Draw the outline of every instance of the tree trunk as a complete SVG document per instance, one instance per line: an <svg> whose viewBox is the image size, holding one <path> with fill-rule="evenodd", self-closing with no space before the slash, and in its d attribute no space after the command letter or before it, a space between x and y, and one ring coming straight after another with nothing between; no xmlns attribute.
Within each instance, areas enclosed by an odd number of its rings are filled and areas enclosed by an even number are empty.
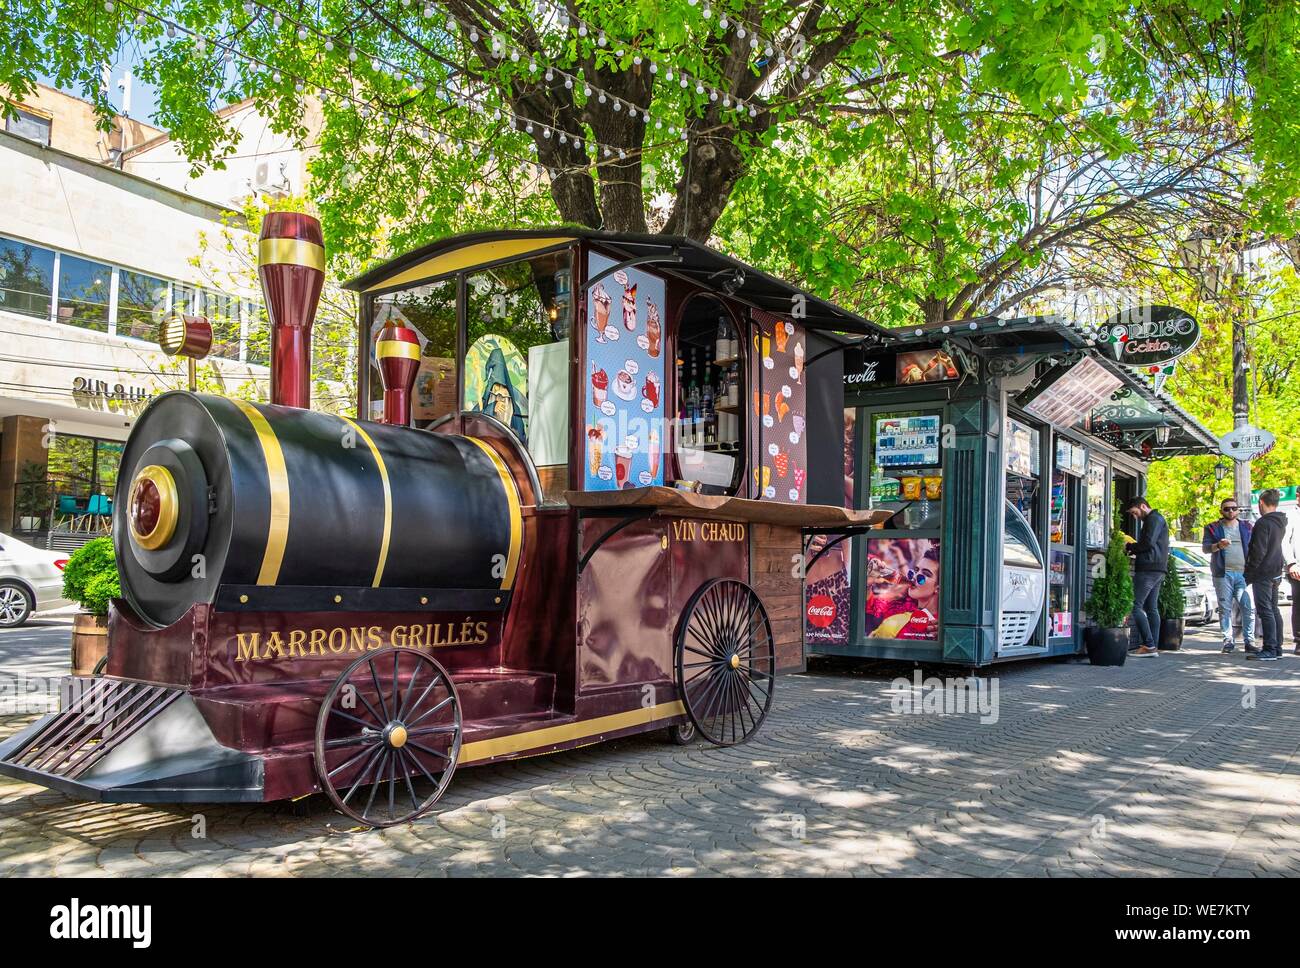
<svg viewBox="0 0 1300 968"><path fill-rule="evenodd" d="M682 236L700 242L707 242L714 226L721 215L737 182L743 173L743 158L733 139L736 133L727 127L709 135L702 135L692 132L683 161L683 175L678 184L678 191L672 212L663 230L665 234Z"/></svg>

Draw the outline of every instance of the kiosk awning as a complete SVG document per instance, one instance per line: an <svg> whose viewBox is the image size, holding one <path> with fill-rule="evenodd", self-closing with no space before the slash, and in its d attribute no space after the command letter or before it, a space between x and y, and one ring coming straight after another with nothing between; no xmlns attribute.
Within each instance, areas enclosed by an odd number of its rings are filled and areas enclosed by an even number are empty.
<svg viewBox="0 0 1300 968"><path fill-rule="evenodd" d="M1150 460L1195 454L1219 453L1218 440L1213 433L1166 394L1147 385L1139 374L1096 353L1095 359L1118 376L1124 383L1111 397L1094 408L1078 425L1111 444Z"/></svg>
<svg viewBox="0 0 1300 968"><path fill-rule="evenodd" d="M755 308L788 317L798 305L800 323L810 328L866 336L880 342L893 338L889 331L791 284L700 243L678 236L608 232L564 226L554 228L485 231L450 237L395 258L346 283L345 288L367 294L422 281L579 240L599 245L604 251L630 259L665 257L663 262L649 262L644 267L661 275L675 277L730 296Z"/></svg>

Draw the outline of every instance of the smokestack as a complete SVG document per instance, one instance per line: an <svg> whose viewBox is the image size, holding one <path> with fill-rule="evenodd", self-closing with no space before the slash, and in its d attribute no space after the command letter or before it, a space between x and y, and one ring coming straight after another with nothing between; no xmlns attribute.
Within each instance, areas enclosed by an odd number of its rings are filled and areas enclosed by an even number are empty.
<svg viewBox="0 0 1300 968"><path fill-rule="evenodd" d="M397 325L389 325L380 331L376 344L376 352L384 393L384 423L399 426L409 426L411 409L410 394L419 368L420 346L416 332L409 328Z"/></svg>
<svg viewBox="0 0 1300 968"><path fill-rule="evenodd" d="M310 335L324 280L325 255L321 225L315 217L301 213L273 212L267 214L263 222L259 243L258 271L271 326L271 403L307 409L310 402Z"/></svg>

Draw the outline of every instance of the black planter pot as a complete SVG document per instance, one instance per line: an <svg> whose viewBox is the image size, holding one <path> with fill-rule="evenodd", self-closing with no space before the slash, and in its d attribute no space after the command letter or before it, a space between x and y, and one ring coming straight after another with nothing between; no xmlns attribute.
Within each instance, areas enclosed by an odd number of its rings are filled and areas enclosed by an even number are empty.
<svg viewBox="0 0 1300 968"><path fill-rule="evenodd" d="M1180 650L1184 634L1185 618L1176 619L1162 619L1160 636L1158 644L1159 650L1166 651Z"/></svg>
<svg viewBox="0 0 1300 968"><path fill-rule="evenodd" d="M1128 654L1129 638L1129 629L1125 627L1115 628L1105 628L1087 627L1084 632L1085 645L1091 664L1101 666L1124 666Z"/></svg>

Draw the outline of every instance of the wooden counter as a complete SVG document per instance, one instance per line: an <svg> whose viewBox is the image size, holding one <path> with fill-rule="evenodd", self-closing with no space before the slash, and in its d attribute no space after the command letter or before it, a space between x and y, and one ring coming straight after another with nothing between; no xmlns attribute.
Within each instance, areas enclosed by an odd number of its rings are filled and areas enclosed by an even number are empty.
<svg viewBox="0 0 1300 968"><path fill-rule="evenodd" d="M885 510L862 511L817 504L797 504L774 501L760 501L727 496L703 495L662 486L651 486L607 491L565 491L565 499L572 507L605 510L652 510L667 516L724 520L802 528L824 528L871 525L885 521L893 513Z"/></svg>

